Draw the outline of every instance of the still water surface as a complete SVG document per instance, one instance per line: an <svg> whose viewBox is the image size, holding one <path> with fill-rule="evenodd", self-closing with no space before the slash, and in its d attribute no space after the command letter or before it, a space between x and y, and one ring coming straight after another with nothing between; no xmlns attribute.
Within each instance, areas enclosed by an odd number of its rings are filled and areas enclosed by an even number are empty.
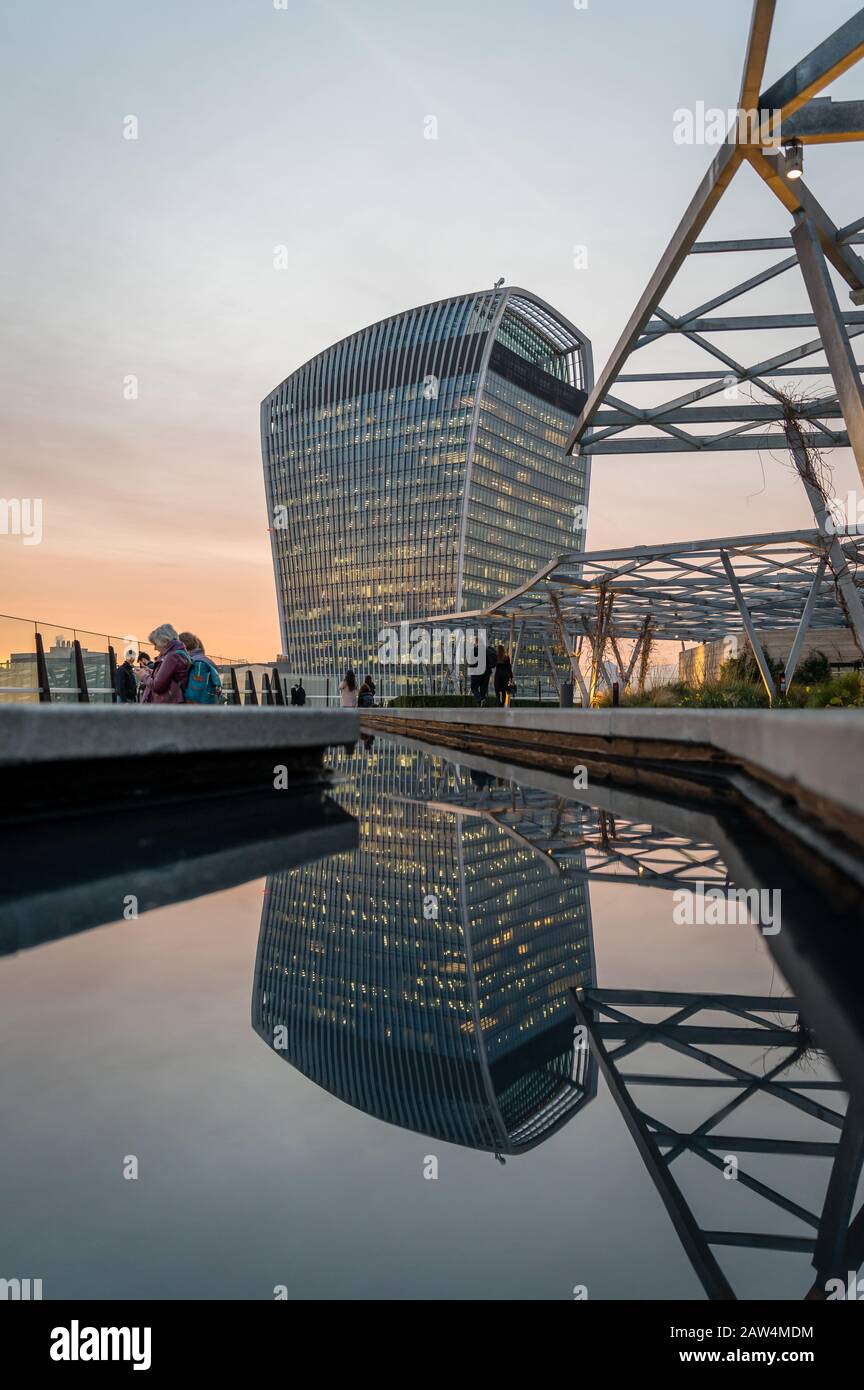
<svg viewBox="0 0 864 1390"><path fill-rule="evenodd" d="M677 925L672 894L687 882L726 884L728 871L715 845L674 828L574 800L527 777L521 783L381 738L371 746L334 754L335 798L358 822L358 848L125 921L77 933L0 958L0 1081L4 1119L2 1276L42 1278L45 1298L269 1299L283 1285L289 1298L570 1299L583 1287L591 1299L703 1299L727 1279L739 1298L801 1299L813 1280L810 1250L753 1248L752 1233L804 1241L816 1235L847 1103L835 1070L809 1034L763 937L753 925ZM716 1112L738 1100L706 1133L740 1140L661 1157ZM692 1261L679 1234L690 1219L698 1230L738 1233L745 1243L726 1246L698 1239ZM633 1026L672 1017L680 1021L660 1039ZM665 1206L651 1164L674 1178Z"/></svg>

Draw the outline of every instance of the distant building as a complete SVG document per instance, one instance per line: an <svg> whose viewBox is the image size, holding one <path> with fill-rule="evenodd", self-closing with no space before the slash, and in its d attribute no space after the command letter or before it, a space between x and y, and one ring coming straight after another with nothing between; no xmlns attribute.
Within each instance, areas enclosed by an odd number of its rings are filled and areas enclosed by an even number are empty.
<svg viewBox="0 0 864 1390"><path fill-rule="evenodd" d="M261 924L252 1009L253 1026L266 1043L325 1090L382 1120L450 1142L501 1154L521 1152L541 1142L575 1114L593 1094L593 1064L574 1038L573 987L593 983L592 933L587 882L559 872L543 852L511 836L494 821L442 806L457 777L479 776L386 742L367 753L337 759L336 769L348 778L338 799L359 821L359 849L270 878ZM420 780L426 766L434 769L434 780Z"/></svg>
<svg viewBox="0 0 864 1390"><path fill-rule="evenodd" d="M749 643L743 634L733 634L693 646L681 652L678 659L678 679L686 684L696 686L718 679L724 662L750 651ZM819 652L825 656L833 672L862 668L862 654L851 631L846 628L811 629L804 636L799 657L799 664ZM777 630L761 630L758 634L760 644L766 656L773 661L785 663L790 653L795 634L792 628Z"/></svg>
<svg viewBox="0 0 864 1390"><path fill-rule="evenodd" d="M44 648L45 662L53 701L77 702L78 698L74 640L56 632L52 643ZM37 688L36 652L34 647L26 652L10 652L8 664L0 665L0 696L4 691L28 689L31 694L19 696L23 703L36 698ZM100 652L81 645L81 655L90 699L94 702L111 702L111 680L107 647ZM43 640L47 640L47 634L43 628Z"/></svg>
<svg viewBox="0 0 864 1390"><path fill-rule="evenodd" d="M377 667L381 627L427 615L481 607L529 577L551 557L583 546L589 482L587 458L566 456L565 443L593 382L589 340L552 307L524 289L500 288L444 300L401 313L354 334L304 364L266 397L261 408L262 450L283 646L292 673L321 680L341 674L348 665L374 674L381 693L396 693L419 673Z"/></svg>

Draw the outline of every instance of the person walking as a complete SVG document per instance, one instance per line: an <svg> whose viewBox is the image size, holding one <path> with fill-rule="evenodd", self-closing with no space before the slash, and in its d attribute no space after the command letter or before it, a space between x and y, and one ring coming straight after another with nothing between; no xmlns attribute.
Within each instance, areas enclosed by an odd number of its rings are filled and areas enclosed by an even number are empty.
<svg viewBox="0 0 864 1390"><path fill-rule="evenodd" d="M353 670L349 668L346 670L345 675L339 687L340 693L340 705L344 708L356 708L358 705L358 696L356 676Z"/></svg>
<svg viewBox="0 0 864 1390"><path fill-rule="evenodd" d="M115 690L118 703L137 703L138 695L138 684L133 663L134 653L131 649L125 653L124 661L116 668L115 677Z"/></svg>
<svg viewBox="0 0 864 1390"><path fill-rule="evenodd" d="M180 632L179 639L187 651L190 659L190 668L184 689L184 699L186 703L203 705L224 704L224 697L221 676L213 662L206 655L203 643L197 635L190 632Z"/></svg>
<svg viewBox="0 0 864 1390"><path fill-rule="evenodd" d="M509 655L505 647L499 643L496 650L497 659L494 669L494 686L497 706L504 707L509 703L509 695L512 684L512 666Z"/></svg>
<svg viewBox="0 0 864 1390"><path fill-rule="evenodd" d="M184 704L184 686L191 665L189 655L173 625L165 623L154 629L147 639L156 647L158 654L149 679L144 687L141 702L145 704Z"/></svg>

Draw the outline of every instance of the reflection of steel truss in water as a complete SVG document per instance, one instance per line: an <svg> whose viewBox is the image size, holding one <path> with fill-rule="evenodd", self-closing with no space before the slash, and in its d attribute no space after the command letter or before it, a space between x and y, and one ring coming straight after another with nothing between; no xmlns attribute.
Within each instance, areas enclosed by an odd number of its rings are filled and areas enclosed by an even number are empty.
<svg viewBox="0 0 864 1390"><path fill-rule="evenodd" d="M793 998L608 989L587 985L574 991L579 1020L586 1029L593 1056L617 1104L689 1258L709 1298L736 1299L736 1295L713 1250L719 1247L811 1254L815 1275L809 1298L822 1297L828 1279L845 1278L864 1261L864 1207L851 1219L864 1153L864 1104L853 1100L845 1113L833 1107L848 1094L842 1081L790 1073L813 1045ZM649 821L572 801L552 790L521 785L463 765L444 790L429 786L431 804L490 821L549 861L552 872L590 881L676 890L698 882L726 888L732 880L720 851L707 839L688 838L680 826L675 834ZM811 1212L756 1172L739 1171L729 1190L744 1189L762 1202L766 1210L797 1222L799 1233L702 1228L671 1170L689 1154L723 1173L729 1155L750 1157L751 1166L774 1158L781 1169L795 1158L831 1160L821 1212ZM660 1088L670 1097L725 1092L721 1105L688 1129L665 1123L632 1098L640 1088ZM766 1102L779 1102L798 1124L822 1130L818 1137L772 1138L749 1133L747 1102ZM625 1060L646 1046L665 1049L690 1072L621 1070ZM729 1049L760 1049L765 1071L728 1059ZM717 1132L735 1115L741 1133ZM639 800L621 795L610 799L625 809Z"/></svg>
<svg viewBox="0 0 864 1390"><path fill-rule="evenodd" d="M595 807L584 805L548 791L487 779L478 784L476 772L470 785L461 776L458 789L439 802L432 796L427 804L444 810L487 820L507 833L514 842L532 848L552 870L579 879L671 889L697 885L725 887L730 883L727 869L716 847L709 842L667 831L647 821L632 820Z"/></svg>
<svg viewBox="0 0 864 1390"><path fill-rule="evenodd" d="M795 1000L753 996L587 988L576 992L577 1008L600 1069L696 1273L710 1299L737 1298L713 1251L718 1246L811 1254L816 1276L809 1297L821 1297L828 1279L839 1278L845 1286L847 1271L857 1268L864 1257L864 1207L851 1220L864 1154L864 1106L853 1101L845 1114L815 1098L822 1093L846 1093L842 1082L786 1075L806 1052L808 1043ZM808 1229L806 1234L780 1234L728 1229L703 1229L671 1172L674 1161L690 1153L724 1173L730 1155L768 1155L781 1159L824 1156L832 1162L821 1213L811 1212L766 1182L739 1168L735 1182ZM777 1139L716 1130L753 1098L770 1097L820 1123L833 1138ZM633 1089L728 1090L734 1094L693 1128L686 1131L664 1123L633 1100ZM622 1064L645 1046L658 1045L702 1068L697 1075L621 1071ZM784 1055L760 1075L710 1048L782 1048ZM633 1009L665 1010L663 1019L650 1021L634 1016ZM764 1014L785 1014L790 1026L777 1025ZM707 1013L714 1022L694 1023L695 1017Z"/></svg>

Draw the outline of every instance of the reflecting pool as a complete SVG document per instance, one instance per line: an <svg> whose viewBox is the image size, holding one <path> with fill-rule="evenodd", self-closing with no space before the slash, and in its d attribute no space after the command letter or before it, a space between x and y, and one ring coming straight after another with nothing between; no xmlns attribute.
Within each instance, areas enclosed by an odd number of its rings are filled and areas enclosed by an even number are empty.
<svg viewBox="0 0 864 1390"><path fill-rule="evenodd" d="M0 1171L4 1203L1 1277L42 1278L44 1298L628 1299L803 1298L819 1279L863 1262L860 1178L864 1124L856 1038L843 989L861 951L850 935L848 960L820 959L825 930L855 930L825 888L815 896L790 863L724 818L614 790L576 790L556 776L526 771L517 782L490 763L381 738L330 754L334 780L328 796L311 797L281 841L262 816L243 838L236 809L190 849L172 828L179 868L151 854L147 892L135 879L129 826L102 827L95 849L82 828L65 852L54 847L46 881L7 889L0 903L0 1093L5 1121ZM700 896L722 901L743 884L782 895L780 929L686 911Z"/></svg>

